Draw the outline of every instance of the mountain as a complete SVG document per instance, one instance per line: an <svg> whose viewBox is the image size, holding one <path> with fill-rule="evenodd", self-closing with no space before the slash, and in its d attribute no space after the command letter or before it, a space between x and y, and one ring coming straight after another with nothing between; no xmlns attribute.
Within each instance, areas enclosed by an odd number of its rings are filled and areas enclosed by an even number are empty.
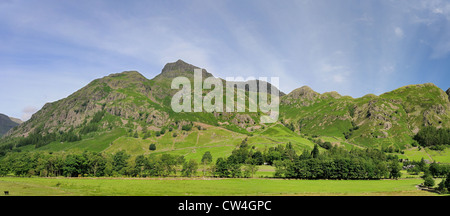
<svg viewBox="0 0 450 216"><path fill-rule="evenodd" d="M259 121L256 113L243 113L223 114L200 112L202 113L174 113L171 108L171 97L180 90L170 88L173 77L184 76L193 80L194 69L199 68L180 60L176 62L166 64L161 73L150 80L146 78L137 71L127 71L107 76L93 81L68 97L55 102L46 104L26 122L14 131L10 132L7 136L14 137L26 136L36 130L45 134L50 133L63 133L72 130L81 130L88 126L95 114L104 111L108 120L99 125L100 129L111 129L120 127L129 122L140 128L146 126L156 130L169 126L180 127L189 122L196 121L203 122L213 125L227 122L228 127L243 131ZM203 69L203 79L213 76Z"/></svg>
<svg viewBox="0 0 450 216"><path fill-rule="evenodd" d="M450 88L448 88L446 92L448 96L449 102L450 100Z"/></svg>
<svg viewBox="0 0 450 216"><path fill-rule="evenodd" d="M431 83L405 86L378 96L371 94L358 98L340 95L336 92L329 92L322 94L315 92L307 86L297 89L282 98L280 108L280 114L283 124L302 134L308 134L316 136L329 136L351 143L364 146L394 146L398 148L403 148L412 142L412 136L418 132L420 128L430 125L440 128L450 128L450 104L447 93Z"/></svg>
<svg viewBox="0 0 450 216"><path fill-rule="evenodd" d="M193 82L194 70L199 68L180 60L165 65L160 74L149 80L137 71L127 71L106 76L95 80L66 98L46 104L27 121L7 133L2 142L10 149L17 148L29 149L29 145L41 150L62 151L73 149L87 149L95 151L113 151L125 149L136 154L151 154L147 147L152 143L158 143L157 153L173 152L190 157L201 157L202 152L209 150L214 154L227 154L247 136L248 142L263 150L268 146L291 142L296 149L312 149L314 140L319 139L348 147L374 147L379 148L392 146L398 149L408 148L413 141L411 137L424 127L430 125L440 128L450 128L450 102L447 93L431 83L405 86L378 96L371 94L358 98L343 96L336 92L318 93L306 85L287 94L280 92L280 114L278 122L271 124L261 123L260 118L265 112L251 112L247 109L253 101L246 103L245 112L174 112L171 107L171 99L180 90L170 88L173 78L183 76ZM214 76L202 68L202 80ZM247 86L244 96L246 102L251 91ZM204 96L212 90L202 90ZM257 81L259 90L262 81ZM272 86L267 83L268 91ZM225 80L218 78L223 84Z"/></svg>
<svg viewBox="0 0 450 216"><path fill-rule="evenodd" d="M15 127L22 123L22 122L20 119L9 117L5 115L0 113L0 137L7 133L10 129Z"/></svg>

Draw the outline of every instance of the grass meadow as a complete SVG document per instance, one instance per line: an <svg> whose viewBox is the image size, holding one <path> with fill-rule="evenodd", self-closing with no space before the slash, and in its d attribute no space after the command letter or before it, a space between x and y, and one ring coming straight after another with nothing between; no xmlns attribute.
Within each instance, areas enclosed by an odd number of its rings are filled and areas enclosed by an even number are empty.
<svg viewBox="0 0 450 216"><path fill-rule="evenodd" d="M44 178L34 177L30 178L8 177L0 177L0 191L9 191L9 196L432 196L437 194L419 190L415 187L424 181L421 179L377 180L293 180L260 178L240 179L187 178L73 178ZM2 192L1 196L5 196Z"/></svg>
<svg viewBox="0 0 450 216"><path fill-rule="evenodd" d="M438 194L417 189L417 185L424 182L418 175L411 175L403 171L402 179L396 180L289 180L272 178L275 168L271 166L260 166L253 178L230 179L206 178L201 177L187 178L180 177L178 172L176 177L154 178L38 178L0 177L0 196L4 196L3 191L9 191L9 196L434 196ZM195 128L191 132L179 131L170 131L161 136L152 136L146 139L129 137L125 129L118 129L105 133L94 134L79 141L71 143L65 143L55 142L37 149L32 146L21 147L23 151L72 152L81 152L85 150L98 152L113 153L124 149L134 157L138 155L161 154L167 153L185 156L186 160L193 159L199 162L206 151L210 151L214 161L221 157L227 157L246 137L249 145L255 146L256 150L264 151L271 147L291 142L298 155L304 150L311 150L314 145L312 141L291 131L285 127L276 124L251 136L245 135L214 126L204 126L203 131ZM422 158L443 163L450 163L450 148L443 151L432 151L428 149L409 148L404 150L404 154L393 153L401 158L419 161ZM320 139L343 146L348 149L355 148L354 144L344 142L337 136L329 137L321 135ZM148 147L152 143L157 143L157 151L150 151ZM198 175L202 172L203 166L199 164Z"/></svg>

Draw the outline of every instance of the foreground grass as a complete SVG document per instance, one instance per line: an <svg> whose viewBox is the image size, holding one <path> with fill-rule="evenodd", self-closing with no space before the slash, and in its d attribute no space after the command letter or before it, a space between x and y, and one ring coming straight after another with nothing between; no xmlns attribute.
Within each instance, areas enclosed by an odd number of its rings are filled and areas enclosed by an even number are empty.
<svg viewBox="0 0 450 216"><path fill-rule="evenodd" d="M120 178L32 178L0 177L0 190L3 196L3 191L9 191L10 196L283 196L287 195L300 196L345 196L349 195L356 196L429 196L436 194L418 190L416 186L424 181L420 179L380 180L296 180L270 179L206 179L161 178L132 179Z"/></svg>

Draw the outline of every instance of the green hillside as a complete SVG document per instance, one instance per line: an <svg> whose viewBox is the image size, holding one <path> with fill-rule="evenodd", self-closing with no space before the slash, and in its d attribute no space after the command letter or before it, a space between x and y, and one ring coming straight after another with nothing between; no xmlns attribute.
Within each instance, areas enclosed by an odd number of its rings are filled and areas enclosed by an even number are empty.
<svg viewBox="0 0 450 216"><path fill-rule="evenodd" d="M357 99L346 96L341 96L335 92L320 94L315 92L308 87L303 87L292 92L283 98L280 110L281 122L296 132L313 136L322 136L331 137L337 140L366 147L375 147L379 148L392 146L399 149L410 148L413 141L412 137L422 128L429 125L439 128L450 128L450 104L444 91L432 84L426 84L406 86L378 96L368 95Z"/></svg>
<svg viewBox="0 0 450 216"><path fill-rule="evenodd" d="M445 160L448 151L439 151L429 150L424 154L414 144L413 136L422 128L429 126L440 128L450 128L450 102L447 93L430 83L406 86L377 96L370 94L360 98L342 96L336 92L318 93L306 86L294 90L288 94L280 93L280 115L277 123L265 124L260 122L261 111L249 112L247 103L245 112L205 112L175 113L170 104L172 96L179 90L169 88L174 77L184 76L193 81L194 69L199 68L179 60L164 67L161 73L152 79L148 79L136 71L128 71L107 76L95 80L66 98L47 104L26 122L16 127L0 140L0 153L4 155L11 151L81 152L86 150L90 151L112 153L125 150L132 156L169 153L183 156L187 159L200 160L205 151L210 151L214 159L228 156L245 138L249 145L262 152L272 147L290 143L298 153L304 150L312 150L315 144L328 143L348 149L360 148L394 149L398 153L403 150L402 158L417 158L417 154L424 155L429 159ZM202 69L203 80L213 75ZM250 89L245 90L245 100L248 100ZM149 150L150 144L156 144L156 150ZM203 96L209 92L203 89Z"/></svg>

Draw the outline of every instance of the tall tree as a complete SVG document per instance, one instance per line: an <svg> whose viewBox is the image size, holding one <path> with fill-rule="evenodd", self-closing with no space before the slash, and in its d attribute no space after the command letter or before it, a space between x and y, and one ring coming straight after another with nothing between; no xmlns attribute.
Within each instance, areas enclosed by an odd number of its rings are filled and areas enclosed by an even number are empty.
<svg viewBox="0 0 450 216"><path fill-rule="evenodd" d="M204 177L206 173L206 165L211 163L213 159L211 153L208 151L206 151L203 155L201 161L203 165L203 173Z"/></svg>
<svg viewBox="0 0 450 216"><path fill-rule="evenodd" d="M192 159L188 161L190 162L184 162L182 172L182 176L188 177L192 177L190 176L195 175L198 168L198 163L194 160Z"/></svg>
<svg viewBox="0 0 450 216"><path fill-rule="evenodd" d="M131 157L124 151L126 150L122 150L114 154L113 159L113 166L114 171L118 172L119 174L123 174L123 169L127 167L128 164L127 160Z"/></svg>
<svg viewBox="0 0 450 216"><path fill-rule="evenodd" d="M228 165L227 161L224 158L220 157L219 157L216 162L215 169L215 173L220 177L228 177L229 175Z"/></svg>
<svg viewBox="0 0 450 216"><path fill-rule="evenodd" d="M394 160L390 163L390 178L397 179L400 177L401 177L401 166L398 161Z"/></svg>
<svg viewBox="0 0 450 216"><path fill-rule="evenodd" d="M319 151L318 146L319 145L315 144L313 149L311 153L312 158L318 158L319 154Z"/></svg>

